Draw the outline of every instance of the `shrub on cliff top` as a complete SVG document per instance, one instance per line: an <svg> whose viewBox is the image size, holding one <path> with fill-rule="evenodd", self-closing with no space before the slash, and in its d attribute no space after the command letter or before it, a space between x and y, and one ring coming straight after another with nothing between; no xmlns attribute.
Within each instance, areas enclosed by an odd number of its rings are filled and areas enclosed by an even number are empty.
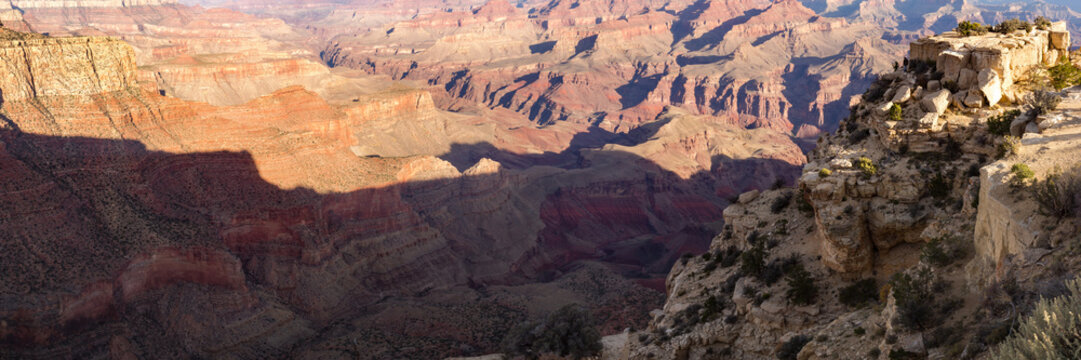
<svg viewBox="0 0 1081 360"><path fill-rule="evenodd" d="M982 35L988 33L988 28L977 22L963 21L960 22L955 30L959 35L967 37L967 36Z"/></svg>
<svg viewBox="0 0 1081 360"><path fill-rule="evenodd" d="M893 104L889 110L888 116L890 120L895 121L902 121L903 110L899 104Z"/></svg>
<svg viewBox="0 0 1081 360"><path fill-rule="evenodd" d="M512 330L504 339L502 345L505 352L512 355L519 355L531 358L536 358L543 354L552 354L577 359L598 355L602 348L600 334L596 327L592 317L588 310L578 305L572 304L563 307L551 314L543 322L527 322Z"/></svg>
<svg viewBox="0 0 1081 360"><path fill-rule="evenodd" d="M992 359L998 360L1015 359L1036 359L1061 360L1081 358L1081 280L1072 280L1067 283L1069 294L1051 299L1044 299L1038 302L1034 311L1022 321L1014 334L1005 340L992 354Z"/></svg>
<svg viewBox="0 0 1081 360"><path fill-rule="evenodd" d="M1035 175L1028 165L1023 163L1017 163L1012 166L1010 172L1012 175L1011 179L1009 183L1012 186L1016 188L1024 187Z"/></svg>
<svg viewBox="0 0 1081 360"><path fill-rule="evenodd" d="M1036 90L1025 96L1025 103L1036 116L1041 115L1057 109L1062 100L1062 99L1057 93L1040 89L1042 90Z"/></svg>
<svg viewBox="0 0 1081 360"><path fill-rule="evenodd" d="M1009 34L1014 32L1018 30L1023 30L1027 32L1033 30L1033 24L1015 18L1004 21L1001 23L992 27L992 31L1003 34Z"/></svg>
<svg viewBox="0 0 1081 360"><path fill-rule="evenodd" d="M1052 26L1052 22L1050 20L1043 16L1039 16L1035 18L1034 23L1037 29L1042 30L1047 30Z"/></svg>
<svg viewBox="0 0 1081 360"><path fill-rule="evenodd" d="M863 174L869 177L877 174L877 168L869 158L865 157L859 157L855 163L855 167L863 172Z"/></svg>
<svg viewBox="0 0 1081 360"><path fill-rule="evenodd" d="M1032 185L1033 196L1039 205L1041 211L1044 215L1062 218L1077 213L1077 208L1081 203L1081 164L1066 172L1062 172L1058 167L1042 180L1037 182Z"/></svg>
<svg viewBox="0 0 1081 360"><path fill-rule="evenodd" d="M1059 65L1048 68L1047 73L1050 78L1050 84L1057 90L1061 90L1065 88L1081 85L1081 68L1073 64L1068 58L1064 58Z"/></svg>

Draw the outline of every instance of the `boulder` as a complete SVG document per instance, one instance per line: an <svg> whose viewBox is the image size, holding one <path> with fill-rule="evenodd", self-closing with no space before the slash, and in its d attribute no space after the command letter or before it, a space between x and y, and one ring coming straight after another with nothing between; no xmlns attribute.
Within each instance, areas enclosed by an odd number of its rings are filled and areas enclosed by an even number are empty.
<svg viewBox="0 0 1081 360"><path fill-rule="evenodd" d="M976 71L966 68L960 70L960 75L957 81L958 88L963 90L966 89L970 89L974 87L978 84L978 77L979 75Z"/></svg>
<svg viewBox="0 0 1081 360"><path fill-rule="evenodd" d="M922 107L924 111L938 115L943 114L949 105L950 91L944 89L933 93L927 94L921 102Z"/></svg>
<svg viewBox="0 0 1081 360"><path fill-rule="evenodd" d="M1003 96L1001 79L996 72L990 69L983 69L979 74L979 89L988 102L988 106L992 106L997 105Z"/></svg>
<svg viewBox="0 0 1081 360"><path fill-rule="evenodd" d="M964 98L963 102L966 107L971 108L977 108L982 107L983 103L983 97L979 90L969 90Z"/></svg>
<svg viewBox="0 0 1081 360"><path fill-rule="evenodd" d="M1029 122L1025 127L1025 133L1040 133L1040 130L1038 125L1034 122Z"/></svg>
<svg viewBox="0 0 1081 360"><path fill-rule="evenodd" d="M923 115L918 121L920 126L924 128L929 128L933 129L938 127L939 120L940 114L932 112L928 112Z"/></svg>
<svg viewBox="0 0 1081 360"><path fill-rule="evenodd" d="M746 204L758 198L760 191L756 190L752 190L741 194L738 198L738 203L742 204Z"/></svg>
<svg viewBox="0 0 1081 360"><path fill-rule="evenodd" d="M890 101L892 102L887 102L881 106L876 109L880 115L887 115L894 104L894 102Z"/></svg>
<svg viewBox="0 0 1081 360"><path fill-rule="evenodd" d="M849 159L841 158L836 158L831 160L829 164L830 168L835 169L845 169L850 168L853 166L851 161Z"/></svg>
<svg viewBox="0 0 1081 360"><path fill-rule="evenodd" d="M965 59L965 54L951 50L947 50L939 54L936 64L938 70L944 73L943 80L946 81L958 81L961 71L964 67Z"/></svg>
<svg viewBox="0 0 1081 360"><path fill-rule="evenodd" d="M933 92L940 90L941 88L941 82L938 80L932 80L928 82L926 91Z"/></svg>
<svg viewBox="0 0 1081 360"><path fill-rule="evenodd" d="M1050 38L1051 46L1056 49L1063 50L1067 50L1070 45L1070 36L1068 31L1050 31Z"/></svg>
<svg viewBox="0 0 1081 360"><path fill-rule="evenodd" d="M918 354L922 354L926 353L926 350L922 334L918 333L913 333L909 334L905 334L899 339L898 343L902 349L908 352Z"/></svg>
<svg viewBox="0 0 1081 360"><path fill-rule="evenodd" d="M1027 114L1023 114L1013 120L1010 125L1010 132L1012 136L1019 136L1023 134L1024 130L1031 119Z"/></svg>
<svg viewBox="0 0 1081 360"><path fill-rule="evenodd" d="M1062 121L1062 115L1055 115L1051 116L1047 115L1043 115L1037 118L1037 122L1040 133L1041 132L1057 124Z"/></svg>
<svg viewBox="0 0 1081 360"><path fill-rule="evenodd" d="M912 93L912 89L908 84L903 85L896 90L892 99L892 103L896 103L898 104L907 102L911 97Z"/></svg>

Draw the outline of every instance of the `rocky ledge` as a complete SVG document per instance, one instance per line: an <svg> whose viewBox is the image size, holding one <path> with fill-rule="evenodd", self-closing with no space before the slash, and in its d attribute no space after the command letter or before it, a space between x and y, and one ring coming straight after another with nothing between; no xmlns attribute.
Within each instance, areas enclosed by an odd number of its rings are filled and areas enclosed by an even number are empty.
<svg viewBox="0 0 1081 360"><path fill-rule="evenodd" d="M1077 245L1070 244L1081 224L1077 217L1051 213L1036 191L1042 187L1076 177L1081 139L1081 89L1053 90L1046 87L1060 70L1046 71L1052 67L1081 70L1081 54L1068 54L1069 35L1056 23L1047 30L962 37L952 32L912 42L909 61L879 78L835 134L820 137L796 188L748 192L724 210L725 231L714 239L709 253L681 258L667 279L668 300L647 328L627 334L623 345L609 345L606 354L619 358L687 359L800 359L986 359L1039 297L1060 295L1062 282L1081 262ZM1057 109L1041 99L1061 99Z"/></svg>

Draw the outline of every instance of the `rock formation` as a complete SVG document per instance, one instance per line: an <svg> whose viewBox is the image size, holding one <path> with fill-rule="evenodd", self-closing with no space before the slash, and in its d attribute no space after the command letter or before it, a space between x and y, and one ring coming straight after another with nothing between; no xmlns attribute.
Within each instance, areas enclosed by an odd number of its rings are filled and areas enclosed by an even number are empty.
<svg viewBox="0 0 1081 360"><path fill-rule="evenodd" d="M1003 36L997 34L963 37L948 33L912 42L908 66L880 77L834 134L823 136L811 154L796 188L744 193L724 211L725 228L703 256L685 256L670 273L666 286L669 297L663 309L655 312L650 328L626 335L625 346L607 346L605 355L620 358L690 359L727 358L751 359L788 357L801 359L926 357L930 359L985 358L999 337L985 335L1010 325L1018 312L1028 312L1036 298L1055 295L1055 288L1080 261L1067 244L1081 222L1044 213L1013 167L1027 163L1040 178L1057 170L1076 168L1080 98L1076 87L1057 94L1066 98L1057 110L1035 117L1020 100L1044 75L1027 70L1066 61L1081 63L1081 54L1066 55L1063 48L1052 43L1063 23L1050 30ZM1003 153L1003 147L1011 120L1020 124L1020 147ZM964 86L941 86L953 76L974 78ZM979 102L953 102L959 93L977 94ZM997 91L1007 95L999 101L988 101Z"/></svg>

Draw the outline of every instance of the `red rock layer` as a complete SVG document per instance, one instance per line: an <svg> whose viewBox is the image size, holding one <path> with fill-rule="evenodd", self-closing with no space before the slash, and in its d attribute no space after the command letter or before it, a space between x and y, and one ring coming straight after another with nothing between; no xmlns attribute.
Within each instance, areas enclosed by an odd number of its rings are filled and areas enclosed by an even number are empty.
<svg viewBox="0 0 1081 360"><path fill-rule="evenodd" d="M531 283L565 271L579 260L601 261L618 272L663 275L678 251L703 247L713 233L699 224L717 221L726 193L716 194L709 166L669 171L670 152L636 151L649 144L634 139L626 149L581 150L573 147L605 142L614 135L586 135L583 128L557 124L545 131L500 111L479 113L492 119L437 111L428 92L404 89L359 97L356 103L337 107L301 87L289 87L240 106L222 107L184 101L141 90L129 80L135 77L132 50L119 41L97 38L4 41L0 62L26 64L24 53L37 57L0 83L4 97L0 106L0 203L6 211L0 229L0 262L19 271L3 271L0 289L0 355L19 357L91 357L114 351L119 355L282 357L339 320L355 318L380 307L385 298L407 299L434 291ZM506 159L511 166L550 162L554 165L515 171L486 158ZM52 92L49 75L65 78L69 93ZM429 154L379 155L419 148L418 143L430 143ZM688 134L663 132L665 141L680 141ZM619 329L622 317L614 315L606 328ZM454 346L440 346L440 355L457 354ZM470 322L463 331L472 332L487 324ZM724 156L742 158L741 150L727 149ZM474 345L493 344L490 338L471 340ZM786 151L770 149L765 156L783 156Z"/></svg>

